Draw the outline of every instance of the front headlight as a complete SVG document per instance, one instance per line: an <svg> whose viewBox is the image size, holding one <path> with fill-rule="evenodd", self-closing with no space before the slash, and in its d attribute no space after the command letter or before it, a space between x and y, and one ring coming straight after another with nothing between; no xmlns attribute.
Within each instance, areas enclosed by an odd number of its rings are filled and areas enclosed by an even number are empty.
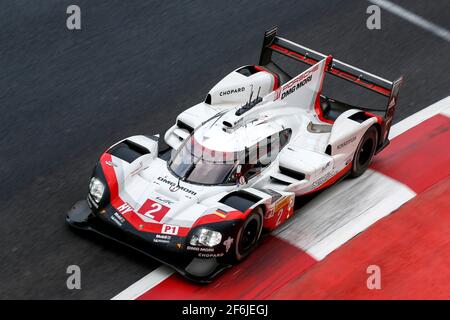
<svg viewBox="0 0 450 320"><path fill-rule="evenodd" d="M210 230L206 229L201 229L195 233L192 237L190 241L190 245L196 246L198 245L202 245L210 247L212 247L220 243L222 238L222 236L220 232Z"/></svg>
<svg viewBox="0 0 450 320"><path fill-rule="evenodd" d="M90 192L89 190L91 196L96 203L99 203L104 193L105 188L104 184L98 179L99 178L93 177L90 182L89 188Z"/></svg>

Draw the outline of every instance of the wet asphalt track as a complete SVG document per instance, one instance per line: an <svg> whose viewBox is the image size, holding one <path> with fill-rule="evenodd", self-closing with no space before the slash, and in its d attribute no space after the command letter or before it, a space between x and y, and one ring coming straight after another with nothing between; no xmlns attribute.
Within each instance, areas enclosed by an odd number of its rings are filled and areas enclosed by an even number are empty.
<svg viewBox="0 0 450 320"><path fill-rule="evenodd" d="M101 299L110 298L157 267L156 263L106 241L90 240L69 231L64 222L65 211L77 200L85 196L89 177L94 163L104 149L121 138L140 133L150 134L162 132L170 126L179 112L202 99L213 84L237 66L257 62L264 30L275 24L279 25L281 35L315 49L327 53L391 80L400 74L405 75L405 84L400 94L400 104L396 117L397 121L448 95L450 90L449 43L387 12L382 12L382 30L372 32L365 27L367 2L343 0L311 1L185 1L63 1L59 0L27 1L4 0L0 4L0 178L0 298L67 299ZM392 0L444 28L450 29L450 8L447 0L418 1ZM74 3L82 8L82 31L67 31L65 24L67 6ZM82 268L82 290L69 291L66 287L66 266L76 264Z"/></svg>

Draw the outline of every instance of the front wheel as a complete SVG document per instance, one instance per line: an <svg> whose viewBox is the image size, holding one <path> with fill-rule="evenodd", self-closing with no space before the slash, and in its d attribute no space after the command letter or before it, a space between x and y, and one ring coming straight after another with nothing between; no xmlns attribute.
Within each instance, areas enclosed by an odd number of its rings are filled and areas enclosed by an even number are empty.
<svg viewBox="0 0 450 320"><path fill-rule="evenodd" d="M241 261L251 253L256 247L261 234L262 229L262 225L263 213L262 208L258 207L251 212L242 225L237 235L236 240L234 251L233 260L236 261Z"/></svg>
<svg viewBox="0 0 450 320"><path fill-rule="evenodd" d="M378 133L376 128L372 125L366 132L362 138L357 148L354 156L353 161L352 167L350 175L353 178L359 177L361 175L366 171L370 163L375 152L378 141Z"/></svg>

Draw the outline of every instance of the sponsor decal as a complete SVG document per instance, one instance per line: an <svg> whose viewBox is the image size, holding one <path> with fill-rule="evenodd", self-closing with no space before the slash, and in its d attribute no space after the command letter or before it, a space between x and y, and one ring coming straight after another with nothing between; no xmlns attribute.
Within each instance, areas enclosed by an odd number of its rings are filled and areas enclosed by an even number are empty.
<svg viewBox="0 0 450 320"><path fill-rule="evenodd" d="M312 80L313 73L318 70L318 68L317 64L314 68L304 74L302 74L296 78L295 78L288 83L284 85L284 86L277 90L277 93L275 99L276 100L280 98L282 100L291 94L305 85Z"/></svg>
<svg viewBox="0 0 450 320"><path fill-rule="evenodd" d="M298 89L299 89L312 80L312 75L309 76L301 81L297 82L296 85L293 86L288 89L287 89L281 93L281 100L282 100L294 92Z"/></svg>
<svg viewBox="0 0 450 320"><path fill-rule="evenodd" d="M162 243L167 244L171 242L168 240L154 238L153 241L155 243Z"/></svg>
<svg viewBox="0 0 450 320"><path fill-rule="evenodd" d="M214 252L214 249L213 248L199 247L191 246L187 246L186 249L191 251L202 252Z"/></svg>
<svg viewBox="0 0 450 320"><path fill-rule="evenodd" d="M200 253L199 252L198 257L205 258L212 258L223 257L224 255L224 253Z"/></svg>
<svg viewBox="0 0 450 320"><path fill-rule="evenodd" d="M154 237L164 240L170 240L172 237L173 236L167 235L158 234Z"/></svg>
<svg viewBox="0 0 450 320"><path fill-rule="evenodd" d="M171 225L163 224L162 227L161 232L162 234L177 235L178 233L179 228L180 227Z"/></svg>
<svg viewBox="0 0 450 320"><path fill-rule="evenodd" d="M321 185L331 178L334 174L331 172L328 173L324 176L315 181L312 185L313 188L317 187Z"/></svg>
<svg viewBox="0 0 450 320"><path fill-rule="evenodd" d="M113 212L115 213L111 216L113 216L122 223L126 222L125 221L125 220L121 215L116 212Z"/></svg>
<svg viewBox="0 0 450 320"><path fill-rule="evenodd" d="M287 196L289 197L286 197L281 200L276 204L274 212L275 211L277 211L287 206L287 204L288 206L291 200L291 197Z"/></svg>
<svg viewBox="0 0 450 320"><path fill-rule="evenodd" d="M165 235L157 234L153 240L153 242L158 243L170 243L170 241L172 237L173 236L167 235Z"/></svg>
<svg viewBox="0 0 450 320"><path fill-rule="evenodd" d="M245 91L245 87L239 87L241 88L237 88L224 91L220 92L220 94L218 95L222 96L238 93L243 92Z"/></svg>
<svg viewBox="0 0 450 320"><path fill-rule="evenodd" d="M160 202L165 203L169 205L175 204L174 203L174 202L170 200L162 198L162 197L157 196L156 199L157 200Z"/></svg>
<svg viewBox="0 0 450 320"><path fill-rule="evenodd" d="M170 191L174 192L180 190L184 192L188 193L195 196L197 193L194 191L184 187L180 186L179 186L174 182L169 180L162 177L158 177L157 180L169 185L170 186L176 188L175 190L170 189Z"/></svg>
<svg viewBox="0 0 450 320"><path fill-rule="evenodd" d="M288 196L284 196L278 201L270 208L267 213L265 219L269 219L273 218L275 221L275 226L277 226L281 224L284 220L284 219L288 219L291 215L293 210L294 200L294 195L286 195Z"/></svg>
<svg viewBox="0 0 450 320"><path fill-rule="evenodd" d="M160 222L170 209L170 208L151 199L147 199L137 212L140 213L150 218L159 222Z"/></svg>
<svg viewBox="0 0 450 320"><path fill-rule="evenodd" d="M225 247L226 253L228 252L231 247L232 243L233 243L234 239L230 237L228 237L228 239L223 242L223 244Z"/></svg>
<svg viewBox="0 0 450 320"><path fill-rule="evenodd" d="M122 226L122 225L124 221L123 217L121 217L117 212L113 214L110 218L112 221L116 223L119 227Z"/></svg>
<svg viewBox="0 0 450 320"><path fill-rule="evenodd" d="M116 209L123 215L129 212L132 212L133 210L133 209L129 204L125 203L124 203Z"/></svg>
<svg viewBox="0 0 450 320"><path fill-rule="evenodd" d="M351 138L342 143L337 146L337 149L340 149L355 141L356 140L356 136L355 136Z"/></svg>

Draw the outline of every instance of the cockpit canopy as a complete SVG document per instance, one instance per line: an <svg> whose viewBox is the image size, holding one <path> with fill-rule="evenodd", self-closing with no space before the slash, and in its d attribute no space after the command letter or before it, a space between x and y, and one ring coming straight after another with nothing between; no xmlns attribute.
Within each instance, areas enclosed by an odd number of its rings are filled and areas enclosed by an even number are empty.
<svg viewBox="0 0 450 320"><path fill-rule="evenodd" d="M277 133L262 139L253 145L237 151L221 151L208 148L198 142L195 132L188 137L180 147L173 155L168 165L172 173L179 178L184 181L196 184L211 185L225 185L236 184L242 176L247 181L257 175L273 161L281 150L288 142L292 133L292 129L285 129Z"/></svg>

